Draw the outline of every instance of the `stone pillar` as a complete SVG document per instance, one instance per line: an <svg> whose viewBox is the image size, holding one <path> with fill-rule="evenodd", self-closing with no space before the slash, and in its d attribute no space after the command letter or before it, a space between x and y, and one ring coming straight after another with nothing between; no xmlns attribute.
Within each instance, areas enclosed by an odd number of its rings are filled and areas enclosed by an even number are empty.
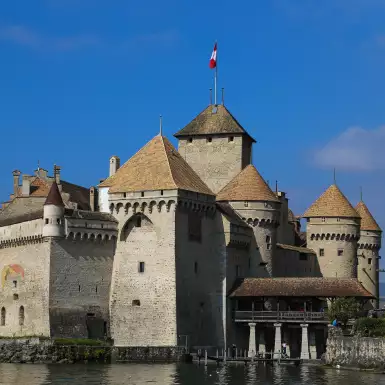
<svg viewBox="0 0 385 385"><path fill-rule="evenodd" d="M310 359L309 352L308 332L308 324L301 324L302 331L301 350L301 359Z"/></svg>
<svg viewBox="0 0 385 385"><path fill-rule="evenodd" d="M275 330L275 338L274 349L274 353L277 353L281 351L282 340L281 337L281 328L282 324L280 323L276 323L274 324ZM276 357L278 358L278 354Z"/></svg>
<svg viewBox="0 0 385 385"><path fill-rule="evenodd" d="M284 333L284 341L286 344L286 353L289 358L291 357L290 346L290 332L289 330L285 330Z"/></svg>
<svg viewBox="0 0 385 385"><path fill-rule="evenodd" d="M248 357L254 357L256 353L256 338L255 329L256 323L249 323L250 330L249 337L249 342Z"/></svg>
<svg viewBox="0 0 385 385"><path fill-rule="evenodd" d="M310 359L317 359L317 355L316 338L316 334L314 330L310 330L309 333L309 339L310 355Z"/></svg>
<svg viewBox="0 0 385 385"><path fill-rule="evenodd" d="M259 339L258 352L264 354L266 352L265 339L265 331L263 328L259 333Z"/></svg>

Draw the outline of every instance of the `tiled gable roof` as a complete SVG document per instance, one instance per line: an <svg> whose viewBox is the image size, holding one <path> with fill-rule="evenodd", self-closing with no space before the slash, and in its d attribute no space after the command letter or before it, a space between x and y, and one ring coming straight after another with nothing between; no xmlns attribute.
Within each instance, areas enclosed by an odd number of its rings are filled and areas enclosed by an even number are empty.
<svg viewBox="0 0 385 385"><path fill-rule="evenodd" d="M334 184L333 184L315 201L305 213L302 217L344 217L359 218L359 215L339 188Z"/></svg>
<svg viewBox="0 0 385 385"><path fill-rule="evenodd" d="M361 218L361 230L374 231L381 231L381 229L370 212L366 205L363 201L360 201L355 208L355 209L360 216Z"/></svg>
<svg viewBox="0 0 385 385"><path fill-rule="evenodd" d="M143 191L179 189L186 190L211 195L215 195L200 178L165 137L158 135L149 142L132 157L110 177L100 184L99 187L110 187L109 193Z"/></svg>
<svg viewBox="0 0 385 385"><path fill-rule="evenodd" d="M205 109L201 113L182 129L173 136L177 137L196 135L223 134L244 134L250 137L255 143L255 141L246 131L234 117L224 105L210 105Z"/></svg>
<svg viewBox="0 0 385 385"><path fill-rule="evenodd" d="M217 201L262 201L279 202L279 200L253 165L248 165L227 184L217 195Z"/></svg>

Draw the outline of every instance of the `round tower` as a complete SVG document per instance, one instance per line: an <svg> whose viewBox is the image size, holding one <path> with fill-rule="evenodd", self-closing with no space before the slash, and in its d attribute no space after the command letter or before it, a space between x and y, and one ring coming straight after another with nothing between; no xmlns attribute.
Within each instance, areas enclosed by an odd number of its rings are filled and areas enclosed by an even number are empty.
<svg viewBox="0 0 385 385"><path fill-rule="evenodd" d="M275 255L277 239L277 230L279 223L281 202L273 192L253 165L248 165L229 183L217 194L217 201L224 201L229 202L238 213L253 229L256 244L255 251L251 253L254 265L260 266L265 268L268 276L274 276L274 271Z"/></svg>
<svg viewBox="0 0 385 385"><path fill-rule="evenodd" d="M382 231L368 209L365 203L361 200L355 208L361 218L360 237L358 244L358 279L362 284L376 299L372 301L372 306L378 309L379 305L379 251L381 247L381 241Z"/></svg>
<svg viewBox="0 0 385 385"><path fill-rule="evenodd" d="M320 275L326 277L357 278L357 244L360 234L360 216L352 206L348 200L337 186L333 184L317 199L305 213L303 217L307 219L307 226L306 230L307 242L307 247L314 250L317 255L318 266Z"/></svg>
<svg viewBox="0 0 385 385"><path fill-rule="evenodd" d="M46 200L44 206L44 216L43 237L64 237L64 211L65 207L57 184L56 182L53 182Z"/></svg>

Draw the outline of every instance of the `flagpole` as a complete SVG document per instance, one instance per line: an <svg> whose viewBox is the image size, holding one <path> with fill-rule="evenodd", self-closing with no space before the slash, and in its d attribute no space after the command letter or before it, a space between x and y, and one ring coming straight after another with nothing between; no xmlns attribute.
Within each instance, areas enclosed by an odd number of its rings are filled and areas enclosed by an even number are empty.
<svg viewBox="0 0 385 385"><path fill-rule="evenodd" d="M217 104L217 76L218 60L218 56L216 52L215 62L216 61L215 71L214 78L214 101L215 107ZM215 46L217 50L217 41L215 41Z"/></svg>

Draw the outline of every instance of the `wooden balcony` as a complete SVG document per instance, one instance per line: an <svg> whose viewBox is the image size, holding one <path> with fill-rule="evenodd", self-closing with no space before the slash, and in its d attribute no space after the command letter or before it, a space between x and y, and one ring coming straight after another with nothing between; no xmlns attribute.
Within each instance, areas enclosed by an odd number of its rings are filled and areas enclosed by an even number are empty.
<svg viewBox="0 0 385 385"><path fill-rule="evenodd" d="M274 323L317 323L326 324L329 322L327 316L324 312L316 312L294 311L234 311L234 318L235 322L239 322Z"/></svg>

